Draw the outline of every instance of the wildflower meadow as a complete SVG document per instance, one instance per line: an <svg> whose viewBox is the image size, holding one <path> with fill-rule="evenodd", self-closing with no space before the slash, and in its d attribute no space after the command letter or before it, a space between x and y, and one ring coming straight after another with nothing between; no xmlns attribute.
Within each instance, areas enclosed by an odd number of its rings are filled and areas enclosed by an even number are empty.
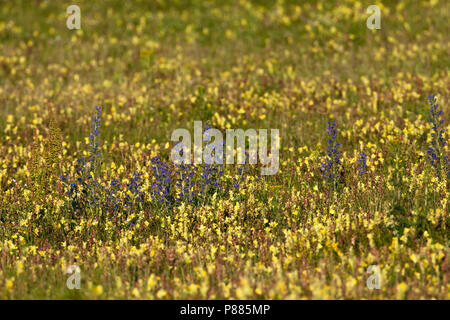
<svg viewBox="0 0 450 320"><path fill-rule="evenodd" d="M419 1L407 0L370 2L358 1L228 0L114 1L29 1L0 1L0 299L280 299L450 299L450 149L449 1ZM380 8L379 25L370 29L368 6ZM189 138L174 141L172 133L178 129ZM172 161L175 153L184 161Z"/></svg>

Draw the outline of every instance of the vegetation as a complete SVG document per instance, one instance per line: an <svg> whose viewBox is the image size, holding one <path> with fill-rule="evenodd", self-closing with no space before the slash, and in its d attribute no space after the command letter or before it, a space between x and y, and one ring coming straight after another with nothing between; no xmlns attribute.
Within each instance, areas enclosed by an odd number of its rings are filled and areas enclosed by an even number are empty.
<svg viewBox="0 0 450 320"><path fill-rule="evenodd" d="M366 3L358 1L230 1L183 0L161 1L76 1L81 10L81 30L69 30L66 26L66 5L59 1L2 1L0 17L0 299L450 299L449 233L450 226L448 161L449 149L449 1L382 1L380 30L366 28ZM194 119L223 131L229 128L278 128L281 134L280 169L274 176L260 176L259 165L175 165L170 161L171 133L178 127L192 131ZM380 266L381 289L369 289L366 284L369 265ZM69 265L80 267L81 288L70 290L66 285Z"/></svg>

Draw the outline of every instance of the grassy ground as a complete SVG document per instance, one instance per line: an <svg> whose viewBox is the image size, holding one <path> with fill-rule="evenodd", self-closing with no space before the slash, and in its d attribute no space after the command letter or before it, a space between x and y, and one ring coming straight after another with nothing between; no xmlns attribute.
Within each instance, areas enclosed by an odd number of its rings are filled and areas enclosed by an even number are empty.
<svg viewBox="0 0 450 320"><path fill-rule="evenodd" d="M76 1L81 9L81 30L66 29L66 4L59 1L29 1L1 1L0 14L0 297L4 299L88 298L153 299L195 298L204 299L361 299L449 299L449 182L443 169L438 174L427 159L427 150L432 138L427 97L436 93L444 129L449 132L449 4L445 1L381 1L381 30L369 30L366 25L368 2L350 1L261 1ZM176 202L180 172L169 160L172 130L182 127L192 130L194 119L222 130L229 128L279 128L281 133L280 170L275 176L260 176L258 166L248 165L238 186L234 185L243 167L226 166L218 187L204 181L205 166L194 167L191 204L186 198ZM321 163L327 159L327 121L336 120L341 166L335 183L321 177ZM72 264L80 267L81 289L68 290L66 269ZM380 266L381 289L370 290L366 285L368 265ZM358 168L361 152L367 155L367 169L360 175ZM169 194L160 201L158 190L169 186ZM96 158L89 151L97 145L102 154ZM94 121L97 105L102 108L98 123ZM160 177L164 164L168 166L166 177ZM160 156L161 165L155 164L154 156ZM78 159L86 158L84 170ZM449 155L448 145L441 153Z"/></svg>

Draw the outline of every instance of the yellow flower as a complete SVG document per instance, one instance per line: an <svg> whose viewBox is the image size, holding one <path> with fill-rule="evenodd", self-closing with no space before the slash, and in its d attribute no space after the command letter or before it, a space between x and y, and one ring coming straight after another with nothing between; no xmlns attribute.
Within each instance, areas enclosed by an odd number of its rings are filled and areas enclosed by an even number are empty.
<svg viewBox="0 0 450 320"><path fill-rule="evenodd" d="M112 82L109 80L105 79L103 82L103 86L106 88L110 88L112 86Z"/></svg>
<svg viewBox="0 0 450 320"><path fill-rule="evenodd" d="M94 287L93 290L93 294L96 296L100 296L103 292L103 287L100 285L98 285Z"/></svg>
<svg viewBox="0 0 450 320"><path fill-rule="evenodd" d="M156 295L158 299L164 299L162 298L166 297L167 293L164 289L160 289L157 293Z"/></svg>
<svg viewBox="0 0 450 320"><path fill-rule="evenodd" d="M10 290L13 288L15 279L14 277L11 278L6 280L6 287L9 291Z"/></svg>
<svg viewBox="0 0 450 320"><path fill-rule="evenodd" d="M396 295L397 299L404 299L405 297L406 292L408 288L407 284L403 282L402 282L397 285L397 293Z"/></svg>
<svg viewBox="0 0 450 320"><path fill-rule="evenodd" d="M132 291L132 295L137 298L141 297L140 296L139 290L136 288L135 287Z"/></svg>

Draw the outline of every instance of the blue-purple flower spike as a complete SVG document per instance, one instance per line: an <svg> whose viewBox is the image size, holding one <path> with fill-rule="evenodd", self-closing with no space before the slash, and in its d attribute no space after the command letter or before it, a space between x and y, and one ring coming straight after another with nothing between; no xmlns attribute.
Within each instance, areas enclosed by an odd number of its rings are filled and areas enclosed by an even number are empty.
<svg viewBox="0 0 450 320"><path fill-rule="evenodd" d="M337 148L341 145L336 142L337 132L336 121L330 120L327 127L328 142L326 159L321 164L321 173L323 178L331 183L335 183L339 181L341 172L342 166L340 159L340 153Z"/></svg>
<svg viewBox="0 0 450 320"><path fill-rule="evenodd" d="M365 153L360 153L360 158L358 160L359 163L358 168L358 173L361 175L363 175L366 171L368 169L367 162L368 157L367 156Z"/></svg>
<svg viewBox="0 0 450 320"><path fill-rule="evenodd" d="M430 163L435 170L437 175L440 176L442 171L446 173L450 178L450 169L448 156L445 153L445 146L447 145L445 137L445 130L443 125L444 121L439 118L442 114L442 110L438 110L439 108L435 95L427 97L430 105L429 117L428 121L432 124L431 139L430 144L427 151L427 158Z"/></svg>

